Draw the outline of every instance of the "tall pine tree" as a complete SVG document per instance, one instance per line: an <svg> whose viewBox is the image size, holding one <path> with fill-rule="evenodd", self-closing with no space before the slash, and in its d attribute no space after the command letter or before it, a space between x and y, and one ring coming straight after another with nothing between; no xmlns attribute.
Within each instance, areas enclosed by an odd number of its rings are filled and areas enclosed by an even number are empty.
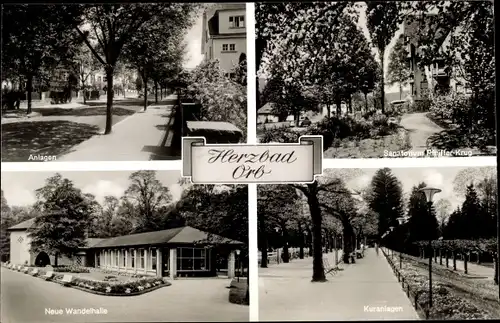
<svg viewBox="0 0 500 323"><path fill-rule="evenodd" d="M427 201L425 195L419 190L427 186L425 183L421 183L412 188L411 195L410 195L408 211L409 221L409 237L408 242L411 243L417 241L427 240L431 239L433 240L438 238L439 232L439 226L434 208L432 206L430 214L429 211Z"/></svg>
<svg viewBox="0 0 500 323"><path fill-rule="evenodd" d="M378 169L371 182L370 191L368 198L370 209L379 214L378 225L378 230L379 236L383 235L392 226L396 226L398 223L397 218L403 216L403 197L401 184L389 168Z"/></svg>
<svg viewBox="0 0 500 323"><path fill-rule="evenodd" d="M464 230L468 234L463 238L477 239L484 236L484 231L486 231L484 227L484 219L481 215L482 211L481 203L473 183L467 186L465 200L462 205L462 213L464 224Z"/></svg>

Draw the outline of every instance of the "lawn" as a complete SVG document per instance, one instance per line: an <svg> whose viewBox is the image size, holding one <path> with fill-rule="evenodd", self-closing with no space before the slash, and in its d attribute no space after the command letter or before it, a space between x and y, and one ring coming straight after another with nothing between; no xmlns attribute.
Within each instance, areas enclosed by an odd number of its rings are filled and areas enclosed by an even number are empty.
<svg viewBox="0 0 500 323"><path fill-rule="evenodd" d="M481 279L475 278L456 272L454 272L436 265L433 268L433 308L431 312L431 319L488 319L500 317L500 307L498 307L498 286L494 285L493 280L489 279ZM405 257L403 261L403 268L399 270L399 257L395 254L392 258L398 269L403 275L412 288L416 290L420 290L419 303L425 304L428 298L428 269L427 260L424 260Z"/></svg>
<svg viewBox="0 0 500 323"><path fill-rule="evenodd" d="M104 131L106 120L106 103L93 102L92 106L75 108L62 108L57 106L44 108L34 108L32 117L26 116L24 110L9 111L9 118L2 117L2 161L17 162L28 162L31 155L55 156L59 157L71 151L71 148ZM142 109L142 101L135 99L114 102L112 123L115 124Z"/></svg>
<svg viewBox="0 0 500 323"><path fill-rule="evenodd" d="M335 147L331 147L325 150L324 155L325 158L380 158L384 157L384 151L391 151L393 152L403 150L405 151L411 149L411 143L409 138L404 130L397 131L397 133L379 137L359 140L355 138L347 138L334 144Z"/></svg>
<svg viewBox="0 0 500 323"><path fill-rule="evenodd" d="M249 305L248 301L246 298L246 294L248 286L247 279L245 278L240 278L239 282L238 283L237 279L233 279L230 285L229 290L229 302L232 303L242 305Z"/></svg>

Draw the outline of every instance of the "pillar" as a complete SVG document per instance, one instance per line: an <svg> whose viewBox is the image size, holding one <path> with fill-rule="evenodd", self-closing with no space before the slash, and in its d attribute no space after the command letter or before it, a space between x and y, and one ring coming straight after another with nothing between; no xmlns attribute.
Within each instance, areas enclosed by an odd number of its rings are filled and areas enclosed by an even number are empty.
<svg viewBox="0 0 500 323"><path fill-rule="evenodd" d="M228 278L234 278L235 276L235 251L231 251L228 258Z"/></svg>
<svg viewBox="0 0 500 323"><path fill-rule="evenodd" d="M177 248L172 248L170 249L169 262L169 274L171 279L175 279L177 276Z"/></svg>
<svg viewBox="0 0 500 323"><path fill-rule="evenodd" d="M158 277L162 277L163 275L162 256L162 248L157 248L156 251L156 276Z"/></svg>

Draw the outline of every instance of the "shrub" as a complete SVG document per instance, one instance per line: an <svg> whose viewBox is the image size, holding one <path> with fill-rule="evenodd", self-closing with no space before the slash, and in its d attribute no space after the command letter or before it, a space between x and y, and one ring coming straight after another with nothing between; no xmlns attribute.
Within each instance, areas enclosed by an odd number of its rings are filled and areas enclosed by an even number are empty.
<svg viewBox="0 0 500 323"><path fill-rule="evenodd" d="M60 272L79 273L89 273L90 271L89 269L81 266L71 265L69 266L62 266L53 268L53 271L56 272Z"/></svg>
<svg viewBox="0 0 500 323"><path fill-rule="evenodd" d="M134 281L123 282L101 281L96 281L83 278L79 277L75 277L71 283L71 285L78 286L87 289L105 293L123 294L127 294L136 292L140 291L157 286L162 285L169 285L171 284L161 278L155 277L150 277L144 278Z"/></svg>
<svg viewBox="0 0 500 323"><path fill-rule="evenodd" d="M282 127L270 129L265 129L261 138L260 142L265 143L297 143L300 137L300 133L296 132L285 126L286 127Z"/></svg>

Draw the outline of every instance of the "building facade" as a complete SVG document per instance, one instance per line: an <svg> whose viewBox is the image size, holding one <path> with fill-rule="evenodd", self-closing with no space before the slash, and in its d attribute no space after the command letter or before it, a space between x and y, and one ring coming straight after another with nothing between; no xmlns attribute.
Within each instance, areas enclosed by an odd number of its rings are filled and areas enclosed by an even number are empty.
<svg viewBox="0 0 500 323"><path fill-rule="evenodd" d="M417 19L408 19L404 21L403 32L405 43L407 47L407 53L408 64L410 71L410 97L412 101L419 100L425 95L434 95L440 92L453 91L460 93L469 93L465 80L457 76L456 71L445 63L444 57L447 53L452 34L458 30L446 30L433 25L432 18L434 14L428 14ZM419 31L423 29L430 29L434 31L434 36L435 40L439 45L439 53L431 64L424 67L420 66L418 58L421 53L421 49L419 46Z"/></svg>
<svg viewBox="0 0 500 323"><path fill-rule="evenodd" d="M202 44L201 48L205 60L219 60L221 68L227 73L231 73L232 71L241 61L246 59L246 8L245 3L222 3L214 4L211 8L206 10L203 15L202 38Z"/></svg>
<svg viewBox="0 0 500 323"><path fill-rule="evenodd" d="M74 265L104 269L118 273L124 273L173 278L185 276L216 276L221 273L234 278L236 266L236 256L243 243L205 232L188 226L164 230L134 234L105 239L88 238L86 248L81 248L70 258L59 255L57 265ZM55 265L55 257L45 252L34 253L30 249L30 238L27 231L33 224L35 220L31 219L8 229L10 233L10 262L14 264L45 267L47 265Z"/></svg>

